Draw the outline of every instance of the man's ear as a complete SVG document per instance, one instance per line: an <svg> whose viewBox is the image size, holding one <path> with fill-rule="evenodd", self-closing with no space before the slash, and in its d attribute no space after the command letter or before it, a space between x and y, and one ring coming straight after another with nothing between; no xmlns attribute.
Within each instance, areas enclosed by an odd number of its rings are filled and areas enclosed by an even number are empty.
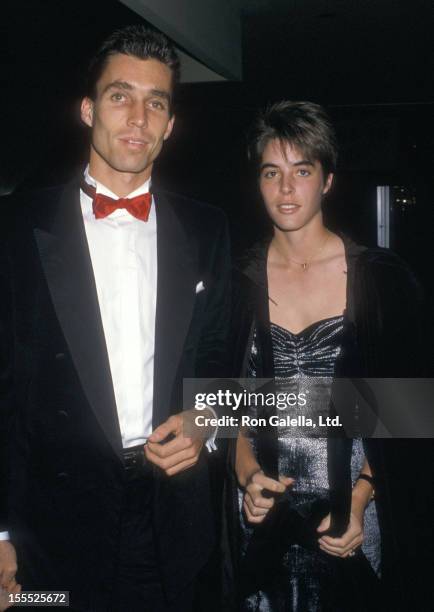
<svg viewBox="0 0 434 612"><path fill-rule="evenodd" d="M93 123L93 101L88 97L84 97L81 103L81 119L87 126L92 127Z"/></svg>
<svg viewBox="0 0 434 612"><path fill-rule="evenodd" d="M175 115L172 115L170 119L169 120L163 139L163 140L167 140L170 136L173 129L174 124L175 120Z"/></svg>
<svg viewBox="0 0 434 612"><path fill-rule="evenodd" d="M326 178L326 180L323 189L323 195L325 195L330 189L332 185L334 179L334 175L333 173L329 173Z"/></svg>

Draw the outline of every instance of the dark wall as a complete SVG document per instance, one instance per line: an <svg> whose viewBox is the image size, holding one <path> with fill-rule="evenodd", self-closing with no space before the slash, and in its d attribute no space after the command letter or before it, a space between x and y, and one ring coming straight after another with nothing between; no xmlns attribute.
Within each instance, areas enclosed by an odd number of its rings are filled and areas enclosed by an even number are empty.
<svg viewBox="0 0 434 612"><path fill-rule="evenodd" d="M403 186L416 202L403 212L401 207L394 206L392 246L411 262L432 294L431 268L434 259L431 232L434 206L432 185L433 153L433 108L428 86L428 70L423 10L415 16L418 44L409 45L411 30L401 45L395 33L406 26L407 13L396 12L388 18L374 11L359 18L324 15L309 21L294 21L288 13L244 16L244 82L186 85L180 88L175 131L156 167L155 180L169 187L225 208L231 221L235 252L263 233L266 224L253 177L245 161L245 133L258 107L284 97L311 99L327 105L337 126L341 149L339 172L325 211L330 224L348 231L357 239L374 245L376 237L375 212L375 186L381 184ZM1 99L2 143L0 150L0 187L5 191L17 185L23 188L63 181L86 157L87 146L86 133L76 118L86 63L102 38L117 27L143 20L116 0L97 1L24 0L2 3L0 10L2 29L4 94ZM402 66L399 83L398 66Z"/></svg>

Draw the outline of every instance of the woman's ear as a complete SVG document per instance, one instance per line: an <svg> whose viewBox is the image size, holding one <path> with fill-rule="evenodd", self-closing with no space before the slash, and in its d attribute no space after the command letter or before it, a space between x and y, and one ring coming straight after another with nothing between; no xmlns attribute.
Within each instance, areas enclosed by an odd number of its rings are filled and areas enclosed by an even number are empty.
<svg viewBox="0 0 434 612"><path fill-rule="evenodd" d="M325 195L330 189L332 185L334 179L334 175L333 173L329 173L326 178L325 183L323 189L323 195Z"/></svg>

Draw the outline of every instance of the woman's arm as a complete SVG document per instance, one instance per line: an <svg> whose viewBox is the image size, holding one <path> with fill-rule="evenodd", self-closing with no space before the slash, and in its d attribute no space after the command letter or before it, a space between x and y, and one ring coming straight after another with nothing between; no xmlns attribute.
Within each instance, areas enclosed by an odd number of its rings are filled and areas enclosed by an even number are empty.
<svg viewBox="0 0 434 612"><path fill-rule="evenodd" d="M365 479L358 478L353 488L351 506L350 521L346 532L340 538L334 538L325 535L319 538L319 545L322 550L333 556L337 556L345 558L354 554L354 550L360 546L363 542L363 531L364 513L366 508L373 496L374 490L372 484ZM330 527L330 513L322 521L317 530L320 534L325 531ZM366 475L368 479L372 478L372 473L368 462L366 458L360 475Z"/></svg>
<svg viewBox="0 0 434 612"><path fill-rule="evenodd" d="M363 518L365 510L367 506L373 497L374 489L372 483L363 478L358 478L352 490L352 497L351 512L354 512L359 518L361 523L363 524ZM372 479L372 473L367 459L366 458L360 474Z"/></svg>
<svg viewBox="0 0 434 612"><path fill-rule="evenodd" d="M250 441L246 436L244 430L240 430L238 436L236 450L236 456L235 469L238 481L241 487L245 488L248 481L251 479L255 472L259 472L261 468L257 462L252 449Z"/></svg>

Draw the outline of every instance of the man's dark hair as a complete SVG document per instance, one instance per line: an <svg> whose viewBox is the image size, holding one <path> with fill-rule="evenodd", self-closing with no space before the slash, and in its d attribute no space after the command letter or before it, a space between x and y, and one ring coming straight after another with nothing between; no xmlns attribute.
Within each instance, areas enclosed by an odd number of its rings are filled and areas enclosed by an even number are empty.
<svg viewBox="0 0 434 612"><path fill-rule="evenodd" d="M280 101L269 106L259 114L249 132L249 142L248 149L249 159L259 165L265 148L269 141L275 139L279 140L282 145L289 144L298 148L308 160L313 161L318 160L321 164L325 176L335 171L337 162L337 145L335 132L328 115L322 107L314 103L309 102L285 101Z"/></svg>
<svg viewBox="0 0 434 612"><path fill-rule="evenodd" d="M103 43L89 64L87 79L86 95L93 100L96 96L96 85L103 72L110 57L117 54L129 55L143 60L150 59L158 60L170 68L172 72L172 86L175 87L180 77L180 62L174 46L170 40L162 33L142 25L131 25L113 32Z"/></svg>

